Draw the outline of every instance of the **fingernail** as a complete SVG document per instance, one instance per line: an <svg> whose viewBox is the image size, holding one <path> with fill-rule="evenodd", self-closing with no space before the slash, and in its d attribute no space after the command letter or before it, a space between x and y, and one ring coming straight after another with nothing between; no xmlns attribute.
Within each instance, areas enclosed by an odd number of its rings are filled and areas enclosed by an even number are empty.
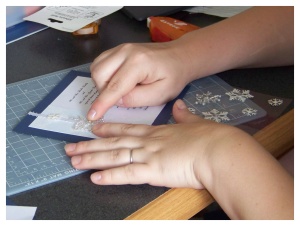
<svg viewBox="0 0 300 226"><path fill-rule="evenodd" d="M82 156L75 156L71 158L71 161L72 165L76 165L80 163L82 158L80 157Z"/></svg>
<svg viewBox="0 0 300 226"><path fill-rule="evenodd" d="M91 180L97 182L95 181L100 181L101 179L102 178L100 173L95 173L91 175Z"/></svg>
<svg viewBox="0 0 300 226"><path fill-rule="evenodd" d="M187 107L184 102L180 99L179 98L176 102L176 105L179 110L182 110L187 108Z"/></svg>
<svg viewBox="0 0 300 226"><path fill-rule="evenodd" d="M71 144L66 144L65 147L65 151L68 152L73 152L75 150L76 146L76 144L74 143L69 143Z"/></svg>
<svg viewBox="0 0 300 226"><path fill-rule="evenodd" d="M88 112L88 116L87 114L89 120L93 120L94 119L96 115L96 111L93 109L92 109Z"/></svg>

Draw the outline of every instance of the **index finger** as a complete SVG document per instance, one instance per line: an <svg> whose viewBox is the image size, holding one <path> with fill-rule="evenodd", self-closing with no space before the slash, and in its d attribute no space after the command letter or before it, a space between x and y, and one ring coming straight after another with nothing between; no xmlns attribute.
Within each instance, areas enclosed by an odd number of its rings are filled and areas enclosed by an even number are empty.
<svg viewBox="0 0 300 226"><path fill-rule="evenodd" d="M136 70L132 70L133 66L128 65L120 68L107 84L103 91L101 91L99 97L93 102L87 115L88 120L96 120L103 116L106 112L110 108L118 102L122 97L130 92L137 84L141 82L142 78L142 73Z"/></svg>

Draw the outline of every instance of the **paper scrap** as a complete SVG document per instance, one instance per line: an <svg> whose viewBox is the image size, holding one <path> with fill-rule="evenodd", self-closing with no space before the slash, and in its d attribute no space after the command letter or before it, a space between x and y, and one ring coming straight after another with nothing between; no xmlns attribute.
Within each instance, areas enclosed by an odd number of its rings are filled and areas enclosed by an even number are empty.
<svg viewBox="0 0 300 226"><path fill-rule="evenodd" d="M73 32L89 24L110 14L122 8L122 6L111 6L113 7L107 6L98 7L92 6L48 6L29 16L24 18L24 20L40 23L52 28L67 32Z"/></svg>
<svg viewBox="0 0 300 226"><path fill-rule="evenodd" d="M13 206L7 205L6 208L6 220L32 220L35 214L37 207L19 206Z"/></svg>
<svg viewBox="0 0 300 226"><path fill-rule="evenodd" d="M198 7L194 7L184 10L192 13L202 13L221 17L225 17L225 18L233 16L242 12L252 7L248 6L200 6Z"/></svg>

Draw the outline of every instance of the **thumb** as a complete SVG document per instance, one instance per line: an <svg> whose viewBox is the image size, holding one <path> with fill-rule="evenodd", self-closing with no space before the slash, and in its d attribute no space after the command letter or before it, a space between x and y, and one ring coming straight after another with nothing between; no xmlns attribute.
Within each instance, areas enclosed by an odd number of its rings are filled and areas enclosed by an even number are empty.
<svg viewBox="0 0 300 226"><path fill-rule="evenodd" d="M177 123L188 123L199 122L203 120L202 118L190 112L184 102L180 99L179 99L174 103L173 108L173 116L174 118Z"/></svg>

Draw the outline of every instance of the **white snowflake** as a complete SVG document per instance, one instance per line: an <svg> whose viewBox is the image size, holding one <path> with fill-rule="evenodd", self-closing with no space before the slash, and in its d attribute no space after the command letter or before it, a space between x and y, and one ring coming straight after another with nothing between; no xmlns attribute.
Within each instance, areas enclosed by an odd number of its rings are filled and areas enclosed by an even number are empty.
<svg viewBox="0 0 300 226"><path fill-rule="evenodd" d="M214 109L209 112L202 112L203 116L204 114L204 119L208 119L216 122L227 121L231 120L227 117L228 112L221 112L215 109Z"/></svg>
<svg viewBox="0 0 300 226"><path fill-rule="evenodd" d="M204 95L196 94L196 99L198 100L194 103L196 104L200 104L204 105L209 103L211 102L215 103L220 100L221 95L212 95L212 93L208 91L209 92L202 94Z"/></svg>
<svg viewBox="0 0 300 226"><path fill-rule="evenodd" d="M75 118L70 118L70 121L73 120L73 124L74 123L72 128L75 130L86 131L92 131L93 126L99 123L104 123L103 118L100 119L95 121L90 121L85 118L81 117L73 117Z"/></svg>
<svg viewBox="0 0 300 226"><path fill-rule="evenodd" d="M257 110L252 108L246 108L242 110L242 113L247 116L257 115L255 114L257 114Z"/></svg>
<svg viewBox="0 0 300 226"><path fill-rule="evenodd" d="M238 100L244 102L245 102L246 99L254 97L250 94L250 91L248 90L242 90L242 91L238 89L233 89L233 91L227 92L225 93L229 96L229 100Z"/></svg>
<svg viewBox="0 0 300 226"><path fill-rule="evenodd" d="M197 113L196 112L196 110L194 108L190 107L187 109L193 114Z"/></svg>
<svg viewBox="0 0 300 226"><path fill-rule="evenodd" d="M278 106L282 104L283 102L283 100L275 98L268 100L268 103L272 106Z"/></svg>

